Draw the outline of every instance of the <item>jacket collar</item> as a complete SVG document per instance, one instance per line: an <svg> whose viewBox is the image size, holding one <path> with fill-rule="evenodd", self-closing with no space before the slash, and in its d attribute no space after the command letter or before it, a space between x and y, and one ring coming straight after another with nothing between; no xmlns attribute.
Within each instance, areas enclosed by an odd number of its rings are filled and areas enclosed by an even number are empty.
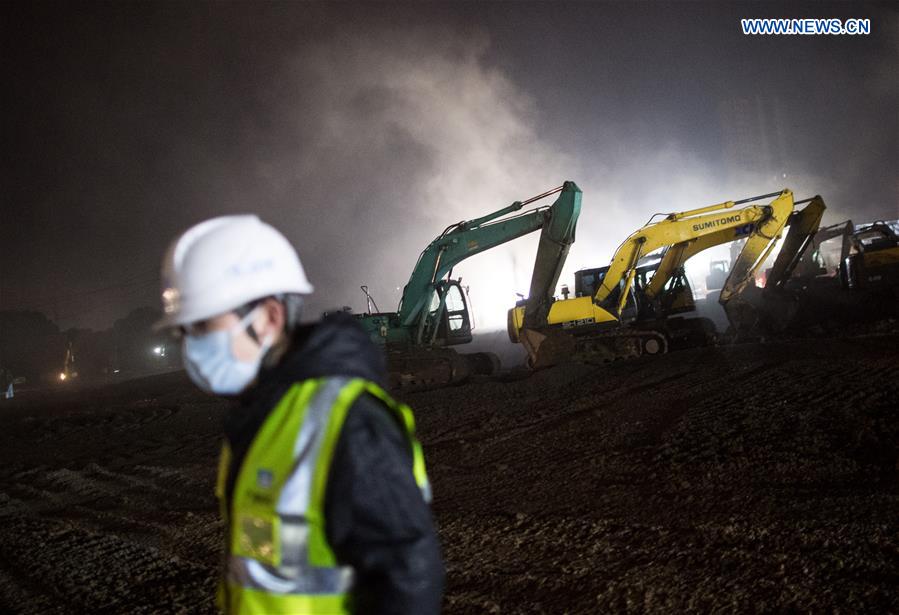
<svg viewBox="0 0 899 615"><path fill-rule="evenodd" d="M255 385L238 398L239 403L232 406L226 414L224 423L225 433L233 449L243 445L244 451L270 412L292 384L312 378L333 377L351 377L364 378L383 386L386 381L386 372L384 354L369 338L353 316L345 313L336 313L326 317L317 323L298 327L294 332L289 347L278 363L268 368L261 369Z"/></svg>

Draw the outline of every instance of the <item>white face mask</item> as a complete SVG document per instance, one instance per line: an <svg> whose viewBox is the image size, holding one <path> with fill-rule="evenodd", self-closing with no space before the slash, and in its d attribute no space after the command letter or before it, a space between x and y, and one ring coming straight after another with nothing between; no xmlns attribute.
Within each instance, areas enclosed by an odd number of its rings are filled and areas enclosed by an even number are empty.
<svg viewBox="0 0 899 615"><path fill-rule="evenodd" d="M261 342L259 352L255 358L249 362L239 360L234 355L232 349L234 335L243 330L252 322L262 306L258 306L229 329L207 333L202 335L188 335L183 338L183 362L190 378L196 385L205 391L222 395L236 395L242 392L257 376L262 359L273 341L268 337Z"/></svg>

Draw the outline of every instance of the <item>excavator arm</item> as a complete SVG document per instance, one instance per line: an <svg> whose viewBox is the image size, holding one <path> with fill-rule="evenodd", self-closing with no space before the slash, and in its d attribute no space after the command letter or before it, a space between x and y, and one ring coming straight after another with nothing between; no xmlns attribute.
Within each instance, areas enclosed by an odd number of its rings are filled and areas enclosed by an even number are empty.
<svg viewBox="0 0 899 615"><path fill-rule="evenodd" d="M825 208L823 199L819 196L797 202L792 205L808 204L805 208L791 212L786 223L789 230L768 279L767 287L782 286L792 273L816 232ZM757 233L745 225L734 228L730 226L669 247L662 258L655 274L644 291L650 299L658 296L668 279L693 256L709 248L746 237L751 237ZM728 300L747 286L773 246L773 242L760 241L744 245L722 290L723 302ZM755 218L755 212L749 210L747 218Z"/></svg>
<svg viewBox="0 0 899 615"><path fill-rule="evenodd" d="M472 221L464 221L449 227L423 251L405 287L398 312L401 326L410 327L422 322L431 306L432 298L440 282L457 265L465 259L538 230L542 230L531 287L531 296L534 300L535 310L546 309L570 245L574 240L575 227L580 211L582 193L574 182L566 181L562 186L522 202L516 202L502 209ZM502 217L520 210L523 206L556 193L560 195L550 207L539 207L512 217Z"/></svg>
<svg viewBox="0 0 899 615"><path fill-rule="evenodd" d="M809 203L803 210L797 210L792 213L788 222L789 229L776 259L766 279L766 289L777 289L782 288L791 275L809 246L818 229L826 206L819 194L814 197L796 202L795 205ZM728 296L732 296L732 291Z"/></svg>
<svg viewBox="0 0 899 615"><path fill-rule="evenodd" d="M817 231L826 206L820 195L794 203L792 191L786 189L781 192L724 203L668 216L661 222L643 227L626 240L613 260L613 264L629 262L656 249L662 244L685 236L689 238L668 246L653 277L644 292L649 299L657 297L675 271L694 255L710 247L745 237L746 241L732 266L718 299L724 308L735 331L750 329L762 318L769 328L781 328L792 319L796 309L791 298L776 294L788 280ZM631 286L636 265L629 269L620 267L619 279L624 278L624 287L614 303L608 300L609 289L615 287L617 281L610 270L593 300L596 304L607 308L612 303L613 314L619 318ZM772 252L786 227L789 227L774 263L767 276L764 293L755 288L754 275ZM734 210L735 205L750 203L773 196L777 197L768 205L752 205ZM794 207L806 203L800 211ZM740 299L732 305L728 304L736 298Z"/></svg>
<svg viewBox="0 0 899 615"><path fill-rule="evenodd" d="M581 192L574 186L569 198L559 199L553 206L548 223L542 228L526 306L526 313L536 323L545 322L553 300L554 291L567 257L571 245L575 240L575 231L581 204ZM526 316L526 325L530 322Z"/></svg>
<svg viewBox="0 0 899 615"><path fill-rule="evenodd" d="M735 339L754 336L759 332L778 332L789 326L796 316L799 309L799 297L785 290L786 283L801 260L819 227L826 205L819 195L795 204L809 203L805 208L792 212L788 221L789 228L776 259L767 274L764 288L758 288L754 285L737 286L729 276L718 300L724 307ZM749 268L749 275L753 274L763 261L764 257ZM744 250L737 259L735 266L741 265L745 268Z"/></svg>
<svg viewBox="0 0 899 615"><path fill-rule="evenodd" d="M646 291L649 296L655 296L677 268L695 253L719 243L745 237L747 241L729 276L727 286L731 292L738 292L752 280L752 273L764 260L773 248L793 209L793 194L786 189L781 192L735 201L729 201L684 212L669 214L662 221L648 224L630 235L616 251L609 269L593 298L594 304L620 317L632 287L639 259L660 248L670 246ZM734 210L735 206L771 197L777 196L769 205L753 205ZM617 296L613 298L613 291L620 286L622 279L624 284Z"/></svg>
<svg viewBox="0 0 899 615"><path fill-rule="evenodd" d="M804 250L799 262L799 277L814 276L821 272L830 275L838 275L840 264L849 256L851 248L851 238L854 228L851 219L837 224L819 228L812 237L809 249ZM820 253L822 244L834 238L841 238L840 251L834 263L833 258L828 258ZM823 271L820 270L823 264ZM820 264L816 259L820 259Z"/></svg>

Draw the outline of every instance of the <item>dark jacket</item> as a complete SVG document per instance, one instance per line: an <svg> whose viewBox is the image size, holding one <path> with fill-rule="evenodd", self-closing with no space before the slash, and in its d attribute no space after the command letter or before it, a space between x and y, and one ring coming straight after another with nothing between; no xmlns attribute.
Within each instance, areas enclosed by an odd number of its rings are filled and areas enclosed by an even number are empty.
<svg viewBox="0 0 899 615"><path fill-rule="evenodd" d="M358 613L424 615L439 612L444 579L444 571L438 541L429 508L423 499L412 472L412 456L407 438L390 411L375 397L364 394L350 408L334 454L325 497L326 535L339 563L352 566L356 572L355 608ZM232 450L232 462L226 486L226 498L230 502L238 467L265 419L293 382L327 376L365 378L383 386L386 378L383 355L352 317L342 313L328 316L319 323L297 329L289 351L275 367L261 371L258 382L225 417L225 432Z"/></svg>

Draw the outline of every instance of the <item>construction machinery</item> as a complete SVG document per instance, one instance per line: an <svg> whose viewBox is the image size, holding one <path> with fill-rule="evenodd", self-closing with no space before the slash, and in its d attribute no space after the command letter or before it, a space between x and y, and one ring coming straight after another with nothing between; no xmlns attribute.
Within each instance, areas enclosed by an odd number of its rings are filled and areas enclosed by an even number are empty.
<svg viewBox="0 0 899 615"><path fill-rule="evenodd" d="M706 277L706 291L712 291L722 289L726 282L730 269L730 261L726 260L717 260L711 262L709 266L709 273Z"/></svg>
<svg viewBox="0 0 899 615"><path fill-rule="evenodd" d="M794 278L804 278L822 275L830 277L835 277L839 275L841 264L849 256L851 249L851 238L855 227L850 219L840 223L819 228L812 238L810 247L804 252L794 273ZM834 239L840 238L839 245L835 245Z"/></svg>
<svg viewBox="0 0 899 615"><path fill-rule="evenodd" d="M472 322L467 295L458 279L453 279L451 270L463 260L538 230L541 232L530 288L529 312L546 319L554 290L575 234L576 223L580 212L582 192L574 182L566 181L563 185L526 200L520 201L479 218L450 225L422 251L406 285L396 312L380 312L364 286L369 313L358 315L359 321L374 341L385 347L391 388L414 389L431 388L464 381L472 374L492 374L499 370L499 359L491 353L458 354L450 347L472 341ZM559 195L552 205L539 207L520 213L523 207L554 194Z"/></svg>
<svg viewBox="0 0 899 615"><path fill-rule="evenodd" d="M714 338L715 326L710 320L703 318L686 318L678 315L693 312L696 308L692 289L683 267L676 267L657 293L651 297L646 293L661 263L662 254L654 254L640 259L637 265L633 283L633 297L624 306L620 320L635 328L660 330L664 332L668 349L700 345ZM604 267L583 269L575 272L575 297L593 297L609 271L610 266Z"/></svg>
<svg viewBox="0 0 899 615"><path fill-rule="evenodd" d="M890 289L899 285L899 221L879 221L854 226L850 219L840 223L820 228L813 237L810 248L803 255L793 277L800 280L821 276L840 279L842 287L848 290L877 289ZM834 243L834 239L840 239L839 244Z"/></svg>
<svg viewBox="0 0 899 615"><path fill-rule="evenodd" d="M804 254L787 287L799 293L801 304L799 324L805 327L839 328L852 323L870 321L899 316L899 221L880 221L857 225L848 220L841 223L821 228L812 239L812 249Z"/></svg>
<svg viewBox="0 0 899 615"><path fill-rule="evenodd" d="M684 308L692 297L682 267L690 257L713 246L741 239L746 241L730 269L719 296L736 336L789 317L793 309L782 288L819 225L825 206L820 196L795 203L791 190L783 191L666 215L657 214L645 225L630 235L617 249L608 268L593 277L593 285L581 284L582 295L553 302L546 317L539 313L529 314L527 305L519 305L508 312L509 335L513 342L519 341L526 347L531 367L547 366L566 360L610 360L667 352L673 338L705 329L704 319L683 319L674 328L671 316L676 310L678 296ZM786 226L790 226L763 291L755 287L753 275L775 248ZM795 204L809 203L803 210L795 210ZM766 206L757 202L775 196ZM652 222L659 215L665 215L661 221ZM644 259L655 256L651 264Z"/></svg>
<svg viewBox="0 0 899 615"><path fill-rule="evenodd" d="M840 264L840 276L844 287L850 290L861 290L893 292L899 288L899 221L878 221L870 224L860 225L849 237L849 254L842 258Z"/></svg>

